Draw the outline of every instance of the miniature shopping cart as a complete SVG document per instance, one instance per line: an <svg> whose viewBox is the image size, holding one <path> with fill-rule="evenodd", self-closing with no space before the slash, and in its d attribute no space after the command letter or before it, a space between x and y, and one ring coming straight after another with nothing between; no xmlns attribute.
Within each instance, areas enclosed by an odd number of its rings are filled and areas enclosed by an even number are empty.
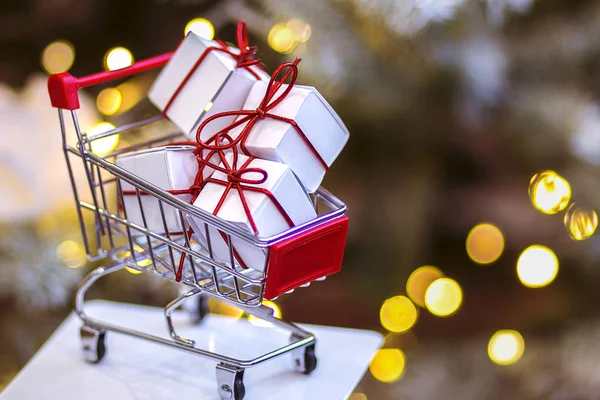
<svg viewBox="0 0 600 400"><path fill-rule="evenodd" d="M222 399L242 399L245 394L243 376L246 369L287 353L292 353L295 369L309 375L317 366L315 336L295 325L278 319L263 302L325 277L340 270L348 225L345 205L322 187L312 197L319 216L314 220L268 238L258 238L235 225L191 205L114 164L115 156L126 152L162 146L182 138L182 133L167 133L155 138L121 148L101 157L92 152L93 142L117 134L130 143L134 143L138 129L153 124L164 124L162 115L155 116L93 136L81 131L76 112L80 107L78 89L103 84L164 66L172 54L164 54L116 71L100 73L78 78L66 73L51 75L48 84L52 106L58 109L64 153L73 191L85 248L90 261L101 261L107 265L98 267L84 279L77 293L75 308L82 321L81 336L85 358L92 363L98 363L105 355L105 333L111 331L137 337L190 352L215 361L218 393ZM119 326L90 317L84 312L84 297L87 291L98 279L126 267L180 283L184 293L164 307L170 337L161 337ZM290 344L251 359L237 359L196 347L194 341L176 334L171 318L173 311L184 303L196 305L195 312L199 322L206 313L208 299L224 302L291 332ZM182 226L189 215L200 221L201 229L217 228L232 244L232 238L256 246L267 254L265 271L240 268L230 248L230 263L219 261L213 256L210 241L205 247L184 233L175 234L168 231L165 214L174 210L178 214ZM140 209L142 225L128 221L121 185L126 182L133 187ZM141 195L154 197L165 228L159 232L148 229ZM67 119L72 119L77 143L70 146L66 129ZM181 266L183 270L181 277L176 276Z"/></svg>

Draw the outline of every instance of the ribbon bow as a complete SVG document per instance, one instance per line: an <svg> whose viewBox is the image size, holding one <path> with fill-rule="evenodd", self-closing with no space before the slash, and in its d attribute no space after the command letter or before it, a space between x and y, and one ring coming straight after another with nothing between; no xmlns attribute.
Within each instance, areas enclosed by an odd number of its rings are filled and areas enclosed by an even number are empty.
<svg viewBox="0 0 600 400"><path fill-rule="evenodd" d="M246 69L255 79L260 80L260 76L250 67L261 64L261 60L254 57L257 51L257 46L249 46L249 37L246 24L242 21L239 21L237 27L237 41L239 53L233 52L222 40L215 40L220 47L213 46L207 47L184 78L167 103L162 113L166 117L169 110L174 102L189 80L199 67L209 53L213 51L221 52L230 55L236 62L236 67Z"/></svg>
<svg viewBox="0 0 600 400"><path fill-rule="evenodd" d="M234 58L237 62L236 66L239 68L246 68L255 78L260 79L260 78L254 71L249 68L250 66L260 64L262 60L253 58L258 50L257 46L249 46L249 37L246 24L242 21L239 21L237 27L237 46L240 51L239 54L234 54L222 40L216 40L217 42L225 52Z"/></svg>
<svg viewBox="0 0 600 400"><path fill-rule="evenodd" d="M202 122L198 128L196 134L196 140L201 147L212 152L234 148L239 145L244 154L249 155L245 143L254 125L260 120L267 118L285 122L293 126L296 131L326 171L328 170L328 166L294 119L288 118L272 113L271 110L281 103L287 97L294 87L298 74L298 64L301 60L297 57L294 62L285 63L279 66L273 74L267 86L265 95L258 107L254 110L227 111L215 114L209 117ZM240 117L232 123L214 134L208 140L204 141L201 138L202 130L211 122L218 118L234 116ZM223 141L223 136L228 134L231 130L246 123L239 136L232 140L228 140L228 144L221 144ZM290 80L285 89L278 94L279 90L285 82L289 76ZM279 80L278 77L281 73L283 75Z"/></svg>
<svg viewBox="0 0 600 400"><path fill-rule="evenodd" d="M226 187L219 201L213 211L213 215L217 215L231 190L235 189L238 194L246 215L252 228L254 234L258 234L258 229L250 211L244 191L249 191L261 193L267 196L276 207L287 223L291 227L295 225L283 207L275 197L269 190L251 185L258 185L266 182L268 175L264 169L247 167L255 158L250 156L243 164L238 166L238 150L234 147L232 150L233 159L231 164L227 161L225 152L218 152L219 157L223 166L217 166L203 159L203 162L218 171L224 173L227 177L226 181L212 177L205 180L203 184L212 183L222 185ZM253 179L243 176L249 174L260 174L262 177Z"/></svg>
<svg viewBox="0 0 600 400"><path fill-rule="evenodd" d="M240 199L242 206L255 235L258 235L258 229L252 215L245 195L245 191L257 192L265 195L273 203L288 225L290 227L294 226L294 222L273 194L269 190L251 185L258 185L266 182L268 175L266 171L260 168L249 167L249 165L255 158L250 156L243 164L238 166L238 150L234 147L232 150L232 162L228 163L225 152L217 151L222 166L213 164L209 161L202 158L201 153L196 153L202 147L198 147L195 151L199 163L206 165L226 175L226 180L217 179L212 176L202 182L202 170L200 167L194 183L188 190L176 191L168 191L173 194L191 194L194 196L190 203L192 203L196 200L202 187L209 183L225 186L226 187L212 213L216 216L221 209L231 190L236 190ZM176 281L180 281L184 264L185 254L182 252L176 277ZM242 268L247 269L247 267L235 249L233 249L234 256ZM228 246L232 246L223 232L218 231L224 241ZM232 142L231 138L227 135L223 134L222 139ZM247 176L249 174L259 174L260 178L251 178ZM191 227L187 233L189 238L192 233Z"/></svg>

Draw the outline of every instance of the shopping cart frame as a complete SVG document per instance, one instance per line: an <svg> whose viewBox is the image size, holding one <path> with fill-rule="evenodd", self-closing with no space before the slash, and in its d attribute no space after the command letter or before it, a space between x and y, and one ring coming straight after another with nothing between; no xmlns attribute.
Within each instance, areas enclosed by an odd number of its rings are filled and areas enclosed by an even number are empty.
<svg viewBox="0 0 600 400"><path fill-rule="evenodd" d="M62 135L62 145L73 192L85 249L89 260L112 260L111 265L97 267L83 280L76 294L75 309L83 324L80 332L84 356L89 362L98 363L106 353L105 334L110 331L144 339L190 352L217 362L216 371L218 393L221 399L241 400L245 395L244 370L287 353L292 353L295 369L308 375L316 368L315 337L304 329L275 317L272 309L262 304L265 298L272 298L288 288L281 284L274 293L265 292L265 286L269 280L270 261L263 272L240 270L230 248L230 263L218 262L213 256L209 241L207 249L197 249L187 235L171 236L165 222L165 206L177 209L183 226L185 216L192 216L202 221L205 229L215 227L228 237L230 244L232 236L265 250L270 259L294 263L294 267L315 261L315 257L327 259L320 269L302 281L295 279L290 287L305 285L338 271L341 265L348 223L345 204L321 187L313 196L316 208L321 202L330 210L314 220L267 238L259 238L222 219L189 204L107 160L127 151L158 146L182 137L182 133L171 133L115 151L101 157L92 152L92 142L112 135L123 134L160 121L163 117L158 115L95 135L88 135L81 130L76 110L80 108L78 89L103 84L158 68L167 63L173 53L169 53L138 62L127 68L75 78L69 73L54 74L49 79L48 85L52 106L57 108ZM186 291L168 304L164 311L170 338L165 338L117 325L91 317L85 311L85 294L97 280L127 267L175 281L177 260L185 256L187 274L179 282L187 287ZM194 297L196 321L200 321L206 312L208 298L232 305L247 313L290 332L290 344L249 359L237 359L195 347L194 341L180 336L176 333L171 317L174 310ZM141 199L141 193L157 198L164 227L163 234L148 229ZM120 187L122 180L134 186L144 224L135 224L128 220ZM85 201L75 178L72 157L79 158L87 181L87 190L92 200ZM65 116L70 113L77 138L77 146L68 145ZM122 209L111 213L106 186L116 185L117 203ZM93 233L89 232L83 211L92 212L94 220ZM128 241L120 247L116 242L116 237L125 237ZM138 260L143 257L152 263L141 266ZM305 258L298 249L306 250Z"/></svg>

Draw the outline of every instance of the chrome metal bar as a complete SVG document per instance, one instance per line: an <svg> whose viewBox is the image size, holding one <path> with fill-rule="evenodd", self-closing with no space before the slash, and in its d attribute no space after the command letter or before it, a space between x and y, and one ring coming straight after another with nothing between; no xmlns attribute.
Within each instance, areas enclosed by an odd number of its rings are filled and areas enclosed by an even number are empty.
<svg viewBox="0 0 600 400"><path fill-rule="evenodd" d="M79 223L85 250L86 250L86 254L91 254L91 251L89 243L86 229L85 224L79 203L80 202L77 187L76 181L74 177L73 171L69 157L68 151L70 147L68 146L66 138L66 133L64 117L62 109L58 109L58 113L62 139L63 151L71 184L72 191L74 196Z"/></svg>
<svg viewBox="0 0 600 400"><path fill-rule="evenodd" d="M139 208L142 221L143 224L145 229L148 230L148 227L145 215L144 208L139 189L135 187L135 191ZM152 243L150 239L150 236L146 235L147 242L150 255L151 259L152 265L155 271L157 271L156 263L153 250Z"/></svg>
<svg viewBox="0 0 600 400"><path fill-rule="evenodd" d="M167 204L183 212L206 222L227 234L234 235L237 239L242 240L255 246L264 248L310 228L343 215L346 210L346 206L340 201L321 187L318 191L325 202L334 206L334 210L326 214L319 216L315 219L289 229L279 234L264 238L257 237L250 232L232 223L217 217L201 209L183 201L167 192L127 171L91 153L87 154L89 160L100 165L111 173L137 187L150 195L163 201Z"/></svg>
<svg viewBox="0 0 600 400"><path fill-rule="evenodd" d="M85 149L84 144L84 140L80 128L76 112L72 109L71 114L79 144L80 153L82 154L82 160L89 186L94 205L94 206L99 209L95 191L93 187L93 181L88 162L89 161L86 156L92 154ZM97 226L99 225L101 234L104 235L104 229L101 220L100 214L96 210L96 218ZM101 249L101 245L99 237L97 239L98 249Z"/></svg>
<svg viewBox="0 0 600 400"><path fill-rule="evenodd" d="M195 288L181 295L169 303L165 308L164 313L167 323L168 330L170 335L175 341L180 342L189 346L195 346L195 341L181 336L176 333L174 327L172 320L172 314L174 310L178 307L184 302L190 298L202 292L202 289Z"/></svg>
<svg viewBox="0 0 600 400"><path fill-rule="evenodd" d="M135 248L133 242L130 228L128 224L124 224L126 225L127 236L130 249L131 256L133 260L135 265L137 266L137 261L135 253ZM128 219L125 201L122 190L121 183L118 179L117 184L117 190L122 207L123 211L123 215L126 221ZM106 213L107 217L114 219L118 222L120 222L119 219L112 218L110 214ZM101 210L95 210L98 212L103 213L104 210L100 211ZM84 204L81 205L84 206Z"/></svg>
<svg viewBox="0 0 600 400"><path fill-rule="evenodd" d="M143 142L134 144L129 146L118 149L103 156L104 160L122 154L134 151L145 148L150 148L154 145L158 144L162 142L169 142L179 137L186 140L190 140L184 134L180 132L176 132L163 136Z"/></svg>
<svg viewBox="0 0 600 400"><path fill-rule="evenodd" d="M217 361L222 362L242 368L249 368L299 348L313 344L317 341L312 334L293 324L282 321L263 311L258 312L254 309L235 304L235 306L283 329L289 330L299 339L289 344L254 358L243 360L230 357L217 353L196 348L184 343L113 324L91 317L84 312L84 301L86 292L100 278L124 268L126 264L118 264L111 267L98 267L85 278L76 294L75 310L79 317L85 325L97 329L103 329L151 341L183 350ZM206 291L207 295L215 297L212 293Z"/></svg>
<svg viewBox="0 0 600 400"><path fill-rule="evenodd" d="M230 266L233 271L236 271L236 266L234 253L234 249L232 240L231 235L227 234L226 233L227 242L229 250L229 252ZM234 276L234 285L236 294L239 301L243 301L240 290L239 283L237 279L238 278Z"/></svg>
<svg viewBox="0 0 600 400"><path fill-rule="evenodd" d="M90 142L97 140L127 131L138 129L163 119L163 115L159 115L151 117L146 119L129 124L124 125L111 130L100 133L89 137Z"/></svg>
<svg viewBox="0 0 600 400"><path fill-rule="evenodd" d="M183 214L181 210L178 211L179 218L184 235L186 247L191 250L191 244L188 236L188 232L186 229L185 220ZM187 255L188 261L189 261L193 279L195 284L198 285L198 279L195 265L194 260L192 255L188 251Z"/></svg>
<svg viewBox="0 0 600 400"><path fill-rule="evenodd" d="M182 252L189 253L203 260L210 265L213 265L218 268L245 280L257 283L257 284L264 283L264 279L251 279L244 275L244 274L237 271L232 271L229 266L217 263L204 255L192 249L188 249L181 245L175 242L170 242L170 245ZM121 218L102 209L99 209L100 214L104 215L105 214L110 218L138 231L166 243L169 240L164 237L135 224ZM94 210L93 206L80 200L80 205L85 209Z"/></svg>
<svg viewBox="0 0 600 400"><path fill-rule="evenodd" d="M208 224L204 223L205 238L206 238L207 245L210 259L214 261L214 257L212 248L211 237L209 233L209 229ZM219 282L216 269L214 265L211 265L213 275L213 279L216 287L217 292L221 293L220 287L219 286Z"/></svg>
<svg viewBox="0 0 600 400"><path fill-rule="evenodd" d="M97 167L98 182L97 186L99 186L104 209L108 209L108 205L102 176L100 167ZM113 251L115 247L114 244L111 226L110 225L110 219L105 216L105 220L107 228L110 247L110 250Z"/></svg>
<svg viewBox="0 0 600 400"><path fill-rule="evenodd" d="M159 200L158 199L159 208L164 231L166 235L169 242L173 240L172 239L167 225L164 209L163 202ZM174 275L177 273L175 260L172 247L167 243L167 246L170 257L172 270Z"/></svg>

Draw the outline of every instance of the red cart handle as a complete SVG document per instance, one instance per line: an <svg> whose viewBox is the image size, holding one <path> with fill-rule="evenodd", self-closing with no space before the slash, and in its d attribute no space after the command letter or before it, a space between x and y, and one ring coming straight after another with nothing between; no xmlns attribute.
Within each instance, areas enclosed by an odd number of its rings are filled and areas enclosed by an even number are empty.
<svg viewBox="0 0 600 400"><path fill-rule="evenodd" d="M78 89L92 86L112 81L161 67L169 61L173 53L164 54L137 62L128 67L113 71L102 72L77 78L67 72L60 73L51 75L48 80L48 89L52 106L58 108L72 110L78 109L80 106L78 94Z"/></svg>

